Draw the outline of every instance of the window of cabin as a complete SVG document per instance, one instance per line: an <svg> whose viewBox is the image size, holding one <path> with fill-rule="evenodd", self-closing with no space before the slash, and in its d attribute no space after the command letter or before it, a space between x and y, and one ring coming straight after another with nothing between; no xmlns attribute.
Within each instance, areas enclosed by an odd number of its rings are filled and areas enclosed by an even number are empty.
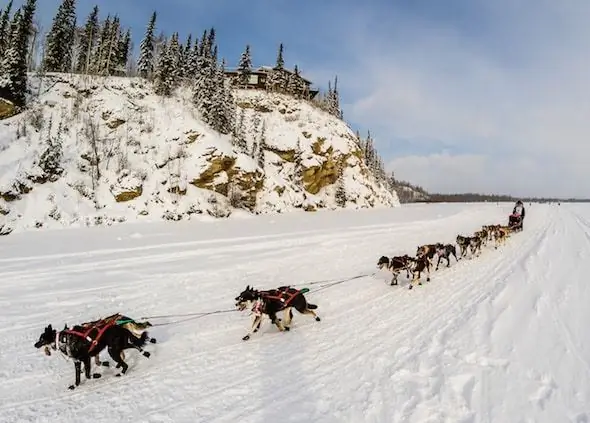
<svg viewBox="0 0 590 423"><path fill-rule="evenodd" d="M248 83L251 84L255 85L258 84L259 80L259 75L255 74L250 74L249 77Z"/></svg>

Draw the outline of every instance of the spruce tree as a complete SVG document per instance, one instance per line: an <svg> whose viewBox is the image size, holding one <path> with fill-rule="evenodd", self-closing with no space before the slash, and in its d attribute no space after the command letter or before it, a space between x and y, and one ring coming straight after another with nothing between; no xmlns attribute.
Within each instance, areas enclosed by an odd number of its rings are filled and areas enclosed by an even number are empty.
<svg viewBox="0 0 590 423"><path fill-rule="evenodd" d="M98 15L99 11L98 6L94 6L94 7L87 19L84 29L80 38L79 49L76 66L75 67L76 72L81 73L88 73L90 66L90 59L95 48L98 37L99 24L98 21Z"/></svg>
<svg viewBox="0 0 590 423"><path fill-rule="evenodd" d="M188 56L185 73L185 77L191 79L195 79L198 71L199 49L199 41L197 37L192 48L188 54Z"/></svg>
<svg viewBox="0 0 590 423"><path fill-rule="evenodd" d="M75 4L75 0L63 0L55 16L50 30L47 35L46 46L43 63L43 69L47 72L69 72L71 68L72 53L74 44L76 21Z"/></svg>
<svg viewBox="0 0 590 423"><path fill-rule="evenodd" d="M36 9L36 0L27 0L25 4L15 13L11 25L11 39L6 53L2 61L2 72L0 78L0 97L12 102L18 107L23 107L26 103L27 79L27 60L29 47L28 43L33 21L34 14Z"/></svg>
<svg viewBox="0 0 590 423"><path fill-rule="evenodd" d="M244 87L248 85L249 79L252 72L252 63L251 58L250 47L251 46L247 45L245 50L242 54L238 67L237 71L238 75L238 82L240 86Z"/></svg>
<svg viewBox="0 0 590 423"><path fill-rule="evenodd" d="M245 135L245 108L240 108L236 125L234 133L234 143L239 152L246 154L248 153L247 142Z"/></svg>
<svg viewBox="0 0 590 423"><path fill-rule="evenodd" d="M174 70L172 47L172 39L166 46L159 56L159 59L155 70L154 81L154 89L157 95L170 96L173 88Z"/></svg>
<svg viewBox="0 0 590 423"><path fill-rule="evenodd" d="M335 199L337 206L342 208L346 206L347 201L347 197L343 169L341 169L339 177L336 184Z"/></svg>
<svg viewBox="0 0 590 423"><path fill-rule="evenodd" d="M118 16L115 16L112 21L108 31L106 34L106 45L103 51L105 52L104 59L104 65L101 72L105 75L113 75L119 66L120 60L120 54L119 50L120 42L120 20Z"/></svg>
<svg viewBox="0 0 590 423"><path fill-rule="evenodd" d="M140 44L140 54L138 62L138 71L140 76L144 78L150 78L154 69L154 33L157 14L154 11L148 24L145 35Z"/></svg>
<svg viewBox="0 0 590 423"><path fill-rule="evenodd" d="M127 64L129 60L129 56L131 49L131 34L130 29L127 29L124 36L120 38L118 49L118 58L117 56L118 67L125 69L127 68Z"/></svg>
<svg viewBox="0 0 590 423"><path fill-rule="evenodd" d="M257 156L257 163L260 168L263 169L265 168L265 151L267 146L266 141L266 126L265 121L263 121L261 131L260 138L258 143Z"/></svg>
<svg viewBox="0 0 590 423"><path fill-rule="evenodd" d="M110 15L108 15L100 27L98 33L96 45L90 63L90 69L93 74L102 74L106 67L109 54L109 42L111 34L112 19Z"/></svg>
<svg viewBox="0 0 590 423"><path fill-rule="evenodd" d="M274 69L279 70L285 69L284 68L284 57L283 59L284 48L283 43L280 43L280 44L277 56L276 64Z"/></svg>
<svg viewBox="0 0 590 423"><path fill-rule="evenodd" d="M0 16L0 58L4 57L10 43L11 34L10 15L12 8L13 0L10 0L6 7L2 12Z"/></svg>

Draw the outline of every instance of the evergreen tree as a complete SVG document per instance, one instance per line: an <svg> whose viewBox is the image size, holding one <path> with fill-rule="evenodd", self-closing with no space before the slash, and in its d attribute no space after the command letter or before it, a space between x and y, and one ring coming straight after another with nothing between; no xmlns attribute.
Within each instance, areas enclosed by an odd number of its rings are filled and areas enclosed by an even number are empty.
<svg viewBox="0 0 590 423"><path fill-rule="evenodd" d="M237 74L238 72L238 82L240 86L244 87L248 85L249 79L252 72L252 63L251 58L250 47L251 46L247 45L245 50L242 54L238 67Z"/></svg>
<svg viewBox="0 0 590 423"><path fill-rule="evenodd" d="M43 63L43 69L47 72L68 72L71 68L72 51L73 51L76 21L75 6L75 0L63 0L53 20L52 26L47 35L46 46Z"/></svg>
<svg viewBox="0 0 590 423"><path fill-rule="evenodd" d="M344 173L341 169L339 177L336 184L335 198L337 206L342 208L346 206L347 201L347 197L345 185Z"/></svg>
<svg viewBox="0 0 590 423"><path fill-rule="evenodd" d="M197 37L192 48L188 54L188 58L185 73L185 77L191 79L195 79L198 71L199 47L199 41Z"/></svg>
<svg viewBox="0 0 590 423"><path fill-rule="evenodd" d="M10 0L6 7L2 12L0 16L0 58L4 57L10 43L11 34L10 15L12 8L13 0Z"/></svg>
<svg viewBox="0 0 590 423"><path fill-rule="evenodd" d="M217 88L215 82L215 76L217 64L214 55L214 47L210 42L216 37L213 29L213 35L205 31L202 39L199 45L199 53L197 59L197 72L193 89L193 101L200 113L203 120L212 126L214 118L212 110L214 106L215 96L217 92Z"/></svg>
<svg viewBox="0 0 590 423"><path fill-rule="evenodd" d="M108 45L109 35L111 30L112 18L108 14L106 18L100 27L100 31L98 36L97 45L94 52L91 66L93 73L98 74L102 73L106 65L106 60L108 56Z"/></svg>
<svg viewBox="0 0 590 423"><path fill-rule="evenodd" d="M95 48L98 37L99 24L98 21L98 15L99 11L98 6L94 6L94 7L87 19L84 29L80 38L79 49L75 71L79 73L87 73L90 68L90 59Z"/></svg>
<svg viewBox="0 0 590 423"><path fill-rule="evenodd" d="M105 36L106 36L105 40L106 44L103 50L104 54L104 62L101 73L105 75L113 75L119 66L120 60L120 54L119 50L121 34L120 29L120 20L118 16L115 16L112 21L110 26Z"/></svg>
<svg viewBox="0 0 590 423"><path fill-rule="evenodd" d="M131 49L131 34L130 29L127 29L124 36L120 38L118 48L118 52L117 63L119 68L126 69L129 60L129 56Z"/></svg>
<svg viewBox="0 0 590 423"><path fill-rule="evenodd" d="M214 129L223 134L227 134L231 133L234 126L235 118L235 104L232 91L225 77L225 64L222 60L222 64L214 69L213 75L213 80L214 94L212 99L211 116L209 123Z"/></svg>
<svg viewBox="0 0 590 423"><path fill-rule="evenodd" d="M283 43L280 43L280 44L277 56L276 64L274 69L279 70L285 69L284 68L284 57L283 59L284 48Z"/></svg>
<svg viewBox="0 0 590 423"><path fill-rule="evenodd" d="M159 59L156 67L154 81L154 88L157 95L170 96L172 92L174 83L175 75L174 54L171 40L159 56Z"/></svg>
<svg viewBox="0 0 590 423"><path fill-rule="evenodd" d="M179 62L178 77L185 78L189 76L189 65L192 53L192 34L189 34L186 41L184 45L179 46L180 53Z"/></svg>
<svg viewBox="0 0 590 423"><path fill-rule="evenodd" d="M240 108L237 121L236 127L234 133L234 139L235 145L239 152L246 154L248 153L247 142L245 135L245 108Z"/></svg>
<svg viewBox="0 0 590 423"><path fill-rule="evenodd" d="M289 74L287 85L287 92L297 98L300 98L302 93L301 86L301 78L299 72L298 66L295 65L293 74Z"/></svg>
<svg viewBox="0 0 590 423"><path fill-rule="evenodd" d="M150 78L154 69L154 34L156 19L157 16L155 11L154 11L148 24L145 35L140 44L140 54L138 62L138 71L140 76L144 78Z"/></svg>
<svg viewBox="0 0 590 423"><path fill-rule="evenodd" d="M265 167L265 151L267 146L266 141L266 126L265 121L263 121L261 130L260 139L258 143L258 147L256 156L258 166L262 169L266 168Z"/></svg>
<svg viewBox="0 0 590 423"><path fill-rule="evenodd" d="M11 26L11 37L8 49L2 61L2 71L0 75L0 97L11 101L18 107L24 106L26 102L27 80L27 61L29 46L29 37L33 23L33 18L36 8L36 0L27 0L25 4L15 14Z"/></svg>

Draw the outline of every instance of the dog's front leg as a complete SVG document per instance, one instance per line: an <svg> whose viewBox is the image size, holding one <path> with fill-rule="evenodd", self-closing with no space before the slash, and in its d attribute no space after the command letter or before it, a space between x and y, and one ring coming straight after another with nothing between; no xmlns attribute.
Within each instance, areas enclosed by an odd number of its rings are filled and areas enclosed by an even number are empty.
<svg viewBox="0 0 590 423"><path fill-rule="evenodd" d="M252 331L241 339L245 341L250 339L252 333L256 333L259 329L261 325L262 319L262 315L256 315L256 316L253 321L251 329L251 330Z"/></svg>
<svg viewBox="0 0 590 423"><path fill-rule="evenodd" d="M393 276L390 283L390 286L397 285L398 283L398 277L399 273L398 271L394 271L392 272Z"/></svg>
<svg viewBox="0 0 590 423"><path fill-rule="evenodd" d="M75 370L75 385L70 385L69 388L71 390L75 389L75 387L79 386L81 382L81 362L77 360L74 362Z"/></svg>
<svg viewBox="0 0 590 423"><path fill-rule="evenodd" d="M85 372L86 378L89 379L91 378L91 359L89 356L84 362ZM99 359L99 357L98 353L95 357L95 364L98 363L97 366L101 366L101 363ZM99 373L94 373L93 375L92 373L92 378L97 379L103 376Z"/></svg>
<svg viewBox="0 0 590 423"><path fill-rule="evenodd" d="M435 270L438 270L439 268L440 262L443 256L441 255L438 256L437 264Z"/></svg>

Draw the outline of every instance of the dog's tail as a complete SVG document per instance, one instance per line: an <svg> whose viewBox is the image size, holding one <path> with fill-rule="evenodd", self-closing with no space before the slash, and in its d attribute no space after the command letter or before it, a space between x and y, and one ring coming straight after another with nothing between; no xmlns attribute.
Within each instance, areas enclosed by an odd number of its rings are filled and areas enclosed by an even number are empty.
<svg viewBox="0 0 590 423"><path fill-rule="evenodd" d="M317 305L308 303L307 308L311 310L317 309L318 307Z"/></svg>

